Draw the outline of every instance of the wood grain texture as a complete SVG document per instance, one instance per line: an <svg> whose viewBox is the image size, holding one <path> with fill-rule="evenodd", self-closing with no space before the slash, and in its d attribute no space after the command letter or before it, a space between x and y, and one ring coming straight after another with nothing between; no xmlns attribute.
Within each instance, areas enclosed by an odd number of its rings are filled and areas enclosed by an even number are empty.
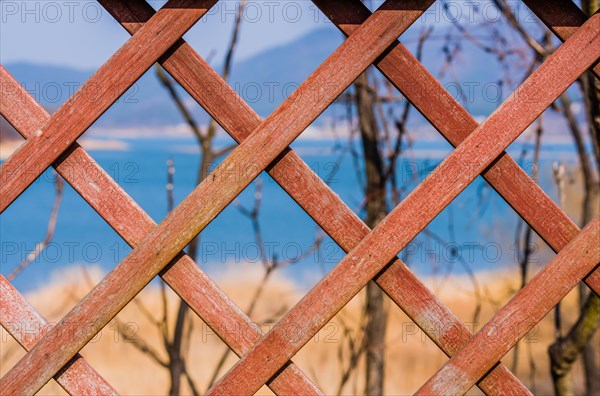
<svg viewBox="0 0 600 396"><path fill-rule="evenodd" d="M280 186L347 252L357 245L370 230L309 167L289 148L287 152L270 165L269 173ZM263 121L204 60L186 43L182 43L162 64L175 80L238 142L242 141ZM376 281L392 298L449 356L470 339L471 333L461 321L441 304L437 299L400 260L396 260L387 272ZM118 20L130 21L124 25L131 34L151 16L153 12L143 1L130 2L126 8L118 2L100 1ZM489 394L508 394L512 392L525 395L528 391L504 366L500 366L481 383L482 390ZM429 315L422 314L421 308L425 302L428 308ZM344 11L344 2L331 2Z"/></svg>
<svg viewBox="0 0 600 396"><path fill-rule="evenodd" d="M132 247L137 246L156 225L151 218L89 155L85 150L76 143L52 166L107 222ZM162 274L164 280L213 330L239 357L247 352L260 338L262 334L260 328L250 320L236 304L186 255L182 255L179 259L173 262ZM0 85L12 95L0 95L0 112L26 139L50 118L46 112L14 78L0 64ZM269 385L276 394L290 394L296 392L309 395L319 395L320 391L297 366L292 363ZM239 329L233 334L229 329ZM22 298L14 301L26 301ZM89 391L82 394L94 394Z"/></svg>
<svg viewBox="0 0 600 396"><path fill-rule="evenodd" d="M104 326L211 221L265 168L361 73L421 14L415 3L409 2L410 9L397 9L387 2L350 38L343 43L281 106L206 179L110 273L23 358L0 380L0 385L7 393L28 394L35 392L61 367L94 336L88 331L75 331L72 337L65 338L61 332L65 327L84 322L99 330ZM51 355L53 359L49 362L42 357Z"/></svg>
<svg viewBox="0 0 600 396"><path fill-rule="evenodd" d="M479 127L467 138L399 205L353 250L294 307L281 319L275 327L210 390L208 394L252 394L292 356L371 279L478 175L482 172L561 94L600 56L600 39L597 15L589 20L542 65Z"/></svg>
<svg viewBox="0 0 600 396"><path fill-rule="evenodd" d="M21 295L4 276L0 275L0 324L27 351L31 349L42 336L51 326ZM60 386L70 395L118 395L117 391L78 354L68 363L65 369L54 377ZM26 333L23 329L27 329Z"/></svg>
<svg viewBox="0 0 600 396"><path fill-rule="evenodd" d="M557 256L522 289L475 335L473 339L454 356L432 377L418 390L417 395L434 395L463 394L543 318L557 304L577 285L584 276L597 266L600 260L600 216L596 216L575 239L559 252Z"/></svg>
<svg viewBox="0 0 600 396"><path fill-rule="evenodd" d="M438 131L455 147L480 125L476 121L423 65L400 43L375 64L382 74L387 77ZM503 152L482 175L498 193L536 232L556 253L580 232L579 228L570 218L508 154ZM334 6L330 1L316 0L315 4L347 35L354 31L371 13L360 1L353 0ZM591 289L600 295L600 272L594 272L585 281ZM586 17L577 19L581 23L585 22ZM579 16L583 15L579 9Z"/></svg>
<svg viewBox="0 0 600 396"><path fill-rule="evenodd" d="M588 17L572 0L524 0L524 2L537 17L560 39L564 42L575 33L580 26L585 23ZM600 64L596 61L591 71L598 78L600 78Z"/></svg>
<svg viewBox="0 0 600 396"><path fill-rule="evenodd" d="M170 0L142 29L124 45L91 77L83 84L77 92L58 109L49 122L22 145L0 167L0 214L78 138L138 79L201 17L205 14L216 1Z"/></svg>
<svg viewBox="0 0 600 396"><path fill-rule="evenodd" d="M391 265L388 270L377 278L376 279L385 290L387 285L387 290L388 294L392 294L392 299L395 296L396 303L398 299L402 300L402 294L405 294L406 288L407 285L411 286L411 282L398 282L403 279L397 276L403 276L412 277L411 281L414 280L414 286L417 291L424 291L427 293L428 291L426 288L423 290L423 286L405 266L398 260L395 264ZM403 304L408 306L409 311L411 307L415 308L412 313L416 316L423 314L425 314L421 316L432 316L433 320L438 319L444 315L449 313L435 298L430 292L428 297L431 297L430 302L440 304L434 306L436 309L432 310L435 311L433 315L431 315L423 309L418 309L419 305L418 304L419 301L415 301L411 304ZM295 154L291 151L284 155L283 154L282 158L271 165L271 175L276 174L276 170L279 169L283 172L287 172L282 175L280 175L279 179L284 181L279 184L285 184L286 173L290 171L286 170L283 165L287 162L284 159L291 157L289 163L291 164L293 162ZM246 113L242 113L242 117L235 117L233 114L225 118L241 119L242 121L250 119L254 119L256 121L254 126L250 127L247 133L249 133L254 127L260 123L260 118L250 110L250 111ZM359 236L354 245L368 232L368 229L363 230L363 228L366 228L358 218L358 222L354 222L353 220L349 221L350 224L354 226L354 231L358 231ZM309 169L307 170L311 173L304 172L303 166L307 165L298 159L300 163L296 165L298 169L292 168L289 170L292 171L298 172L301 178L305 178L307 176L311 176L317 178ZM342 239L345 246L353 247L352 243L347 243L348 237L352 242L352 236L347 234L352 234L352 230L349 232L345 232L344 230L340 230L336 233L341 236L336 239ZM173 61L172 66L172 70L168 70L173 74L173 71L177 72L179 70L176 68L181 68L184 64L175 61L175 56L166 57L165 55L164 60L169 61L169 60ZM307 205L306 201L310 201L306 198L312 194L307 194L295 193L297 194L292 194L297 201L303 206ZM319 207L318 202L312 205L308 204L309 208L305 210L310 213L315 211L315 208ZM191 57L187 60L191 60L190 64L193 65L193 61L195 61L197 57L190 47L190 51L194 54L184 54ZM176 272L170 267L178 268L178 264L172 264L163 275L168 274L171 272ZM141 27L141 24L138 22L126 22L125 25L128 26L133 26L135 25ZM461 342L462 335L458 338L459 342L455 345L457 349L464 341ZM192 81L189 85L197 89L199 84L194 84L196 81ZM399 288L396 290L393 289L394 285L396 287L400 286L405 288L403 293L400 291L403 290ZM343 219L339 221L340 225L349 223ZM446 320L443 324L448 324L448 320L457 320L453 319L453 315L449 314L452 318ZM351 212L346 206L342 204L343 210ZM333 221L327 221L327 223L332 223L338 226L337 222ZM389 282L387 284L381 280L382 279L389 279ZM469 339L470 334L468 332L463 335ZM325 216L316 216L310 215L314 217L323 219ZM492 375L493 373L498 370L494 370L491 374L487 376L488 380ZM440 337L443 339L439 342L442 344L445 342L444 337ZM179 48L178 48L170 52L179 52ZM107 199L105 197L101 197L100 202ZM319 181L314 180L314 184L317 186ZM216 304L217 309L221 307L220 303ZM246 130L249 123L247 122L244 127ZM446 349L451 348L453 344L451 342L451 346L447 346ZM422 296L420 301L427 301L429 300L423 299ZM227 124L228 120L221 120L223 122ZM425 308L429 305L425 304L424 303L423 308ZM288 187L293 183L287 182ZM440 312L437 312L437 307L441 309ZM234 92L232 98L237 97ZM184 278L178 277L177 280L181 280ZM246 107L245 104L241 106L242 108ZM330 192L330 190L325 186L327 191ZM144 232L140 238L141 239L145 234ZM258 332L256 335L257 339L259 337ZM340 200L336 198L338 197L334 197L336 201ZM419 317L417 318L417 323L419 323ZM318 191L319 188L315 188L315 191ZM192 265L197 268L192 261ZM185 287L185 282L184 284L180 287ZM274 378L278 378L282 376L280 375ZM246 117L249 113L250 118ZM299 187L302 188L302 184L300 184ZM184 261L184 258L178 261ZM344 249L349 250L348 248L344 247ZM421 318L420 322L424 323ZM352 217L356 217L353 213ZM329 226L330 230L333 227ZM179 46L181 42L176 45ZM242 133L237 135L244 135ZM185 76L185 73L181 74ZM403 272L405 269L407 272ZM394 50L391 51L393 54ZM115 3L120 3L119 1ZM329 232L331 236L331 232L327 231ZM212 72L212 68L210 71ZM210 98L208 101L210 102ZM240 140L239 138L236 140ZM304 204L302 203L304 200ZM196 56L189 56L194 55ZM406 299L403 300L406 301Z"/></svg>

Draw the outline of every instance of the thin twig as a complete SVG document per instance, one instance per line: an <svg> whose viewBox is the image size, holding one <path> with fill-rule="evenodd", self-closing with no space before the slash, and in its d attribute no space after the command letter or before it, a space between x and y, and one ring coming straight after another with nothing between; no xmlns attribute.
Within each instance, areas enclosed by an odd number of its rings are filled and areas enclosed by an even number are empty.
<svg viewBox="0 0 600 396"><path fill-rule="evenodd" d="M43 240L36 245L33 251L29 253L25 259L6 277L8 281L12 281L25 269L34 261L35 261L44 250L50 243L54 236L58 217L63 195L64 181L62 177L53 171L55 178L55 197L48 224L46 234Z"/></svg>

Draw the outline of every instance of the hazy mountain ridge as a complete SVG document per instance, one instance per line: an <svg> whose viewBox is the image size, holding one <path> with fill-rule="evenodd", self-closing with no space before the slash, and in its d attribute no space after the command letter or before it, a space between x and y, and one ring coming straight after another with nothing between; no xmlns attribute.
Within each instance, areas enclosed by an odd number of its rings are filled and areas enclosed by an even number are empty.
<svg viewBox="0 0 600 396"><path fill-rule="evenodd" d="M342 43L343 36L330 25L309 33L285 45L272 48L233 65L230 86L261 116L266 117ZM157 127L178 125L184 121L151 67L96 123L97 127L114 128ZM51 66L28 63L10 63L3 66L46 108L52 112L63 103L93 74L95 70L80 70L68 67ZM458 76L459 81L476 81L483 85L499 74L495 65L482 58L487 55L471 50L468 54L468 62L463 59L458 70L463 74ZM427 43L423 62L434 73L438 70L442 60L441 42ZM477 95L467 108L474 114L488 114L498 105L485 100L478 100ZM202 123L209 117L193 101L186 93L182 92L196 118ZM458 96L456 84L450 82L449 89L453 95ZM409 42L415 42L410 38L416 35L409 31L402 37ZM95 99L93 89L88 95L91 101ZM214 69L220 72L222 67L218 66ZM472 65L487 65L479 68Z"/></svg>

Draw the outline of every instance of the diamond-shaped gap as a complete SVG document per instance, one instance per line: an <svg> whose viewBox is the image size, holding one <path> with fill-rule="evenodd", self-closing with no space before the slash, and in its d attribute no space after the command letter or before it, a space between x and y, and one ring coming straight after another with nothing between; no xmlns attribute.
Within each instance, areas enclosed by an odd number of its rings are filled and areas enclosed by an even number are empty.
<svg viewBox="0 0 600 396"><path fill-rule="evenodd" d="M348 206L359 212L364 205L364 171L363 150L361 144L356 110L348 108L355 102L355 91L353 84L291 145L327 183L336 191ZM401 149L396 168L398 189L390 194L390 201L396 203L409 193L418 183L418 175L436 166L440 161L430 160L430 156L441 157L451 151L451 146L439 135L425 118L409 105L408 119L403 119L404 107L406 100L377 70L371 68L371 82L378 86L383 104L376 109L380 129L386 130L386 137L389 141L388 147L382 150L384 156L389 155L399 134L398 125L402 124L403 130ZM419 34L413 30L403 34L402 39L417 41ZM385 114L387 124L384 128L379 114ZM375 8L381 2L369 2L368 7ZM421 161L421 157L425 157L425 161Z"/></svg>
<svg viewBox="0 0 600 396"><path fill-rule="evenodd" d="M163 315L166 300L168 331L168 342L173 342L175 324L181 299L166 285L164 301L160 285L154 282L144 288L99 334L95 339L84 347L82 354L99 373L121 393L141 393L145 394L169 392L170 380L168 369L160 365L153 356L168 364L168 354L166 350L161 326L165 323ZM212 371L205 369L216 367L218 359L228 348L206 323L190 310L184 328L182 353L193 384L198 392L203 393L208 389L208 384ZM188 380L184 375L181 379L181 391L184 395L193 393ZM127 369L133 365L142 369L131 372ZM230 368L229 359L224 366L223 370ZM235 354L231 353L231 358L236 359Z"/></svg>
<svg viewBox="0 0 600 396"><path fill-rule="evenodd" d="M276 264L269 276L293 284L295 289L304 291L308 290L343 257L343 252L330 240L325 238L322 231L297 203L267 174L262 172L257 179L249 186L202 232L198 261L217 279L227 282L230 276L236 282L248 274L253 278L256 274L264 275L271 269L270 265ZM260 196L258 223L261 232L256 231L253 221L246 213L256 207L256 196ZM246 308L250 303L245 300L238 300L239 305Z"/></svg>
<svg viewBox="0 0 600 396"><path fill-rule="evenodd" d="M292 358L326 394L361 394L365 387L365 354L357 354L361 344L361 335L364 331L364 305L365 291L363 290L355 297L339 312ZM402 394L414 393L436 370L435 361L441 366L447 359L446 355L421 331L403 311L390 301L387 306L388 318L385 346L386 362L385 389L391 389ZM354 356L357 360L350 364ZM403 373L399 376L392 373Z"/></svg>
<svg viewBox="0 0 600 396"><path fill-rule="evenodd" d="M247 3L241 14L240 36L235 49L229 82L232 88L263 118L269 116L342 42L342 36L312 2L268 3L251 1ZM218 72L222 72L230 42L233 28L240 5L239 1L219 2L194 26L183 36ZM211 40L206 40L207 31L211 33Z"/></svg>
<svg viewBox="0 0 600 396"><path fill-rule="evenodd" d="M382 103L376 103L374 109L377 125L378 146L383 165L383 172L387 180L386 185L388 208L390 210L403 199L452 151L452 147L418 111L394 88L388 85L383 75L374 68L369 68L370 84L377 87ZM366 182L365 157L356 105L356 87L352 84L329 108L330 113L323 114L290 145L320 178L325 181L347 206L361 217L365 218L365 194Z"/></svg>
<svg viewBox="0 0 600 396"><path fill-rule="evenodd" d="M176 102L163 85L157 67L152 67L95 122L79 142L89 151L102 167L156 222L160 222L168 212L167 174L169 168L167 163L172 159L175 172L173 197L176 205L191 192L196 183L199 170L200 150L192 128L185 122ZM210 117L167 73L161 73L171 84L182 104L187 110L202 133L206 133ZM231 138L219 130L213 142L215 152L234 143ZM224 157L219 157L209 167L211 171Z"/></svg>
<svg viewBox="0 0 600 396"><path fill-rule="evenodd" d="M92 267L100 267L104 271L109 271L130 251L129 247L95 211L65 181L53 235L45 249L40 252L14 281L15 286L22 291L31 291L46 284L54 272L80 264ZM56 175L54 169L48 169L1 215L2 240L4 256L2 260L2 272L6 276L35 250L37 245L46 238L50 215L57 196Z"/></svg>
<svg viewBox="0 0 600 396"><path fill-rule="evenodd" d="M355 297L320 330L295 356L294 360L326 394L359 394L365 391L365 354L357 354L361 344L361 336L364 330L364 305L365 291L363 290ZM390 301L387 306L388 318L385 351L386 364L385 389L391 389L400 394L410 394L415 392L448 358L403 311ZM350 364L353 354L358 357L354 364ZM482 394L477 391L468 394ZM393 375L399 372L403 375ZM440 332L441 328L433 331Z"/></svg>
<svg viewBox="0 0 600 396"><path fill-rule="evenodd" d="M452 274L464 276L481 271L485 273L497 270L515 270L519 264L520 250L516 243L521 241L525 225L518 226L522 221L520 217L480 175L414 239L399 255L419 275L429 277L442 277ZM535 260L542 266L555 255L534 232L530 242L535 245L533 253ZM541 266L533 266L530 271L538 270Z"/></svg>
<svg viewBox="0 0 600 396"><path fill-rule="evenodd" d="M500 12L492 0L474 3L436 2L406 31L401 40L415 56L422 50L422 62L426 69L438 79L449 94L461 103L474 118L482 120L493 112L508 96L514 92L526 76L533 60L534 55L519 33L513 29L505 16ZM542 37L546 29L521 2L510 6L522 28L534 37ZM423 42L420 37L427 37Z"/></svg>
<svg viewBox="0 0 600 396"><path fill-rule="evenodd" d="M319 257L323 252L311 251L317 229L314 223L294 201L266 174L262 173L259 177L261 199L260 220L262 242L268 259L276 259L279 266L271 272L265 267L259 256L259 244L256 240L251 221L240 212L239 207L252 209L257 191L257 182L252 183L239 197L235 204L228 206L219 217L202 232L199 262L227 294L246 312L254 304L251 318L257 322L265 332L269 330L334 264L332 257L328 257L329 261L325 265ZM235 364L236 358L230 357L228 364ZM256 299L257 292L261 296Z"/></svg>

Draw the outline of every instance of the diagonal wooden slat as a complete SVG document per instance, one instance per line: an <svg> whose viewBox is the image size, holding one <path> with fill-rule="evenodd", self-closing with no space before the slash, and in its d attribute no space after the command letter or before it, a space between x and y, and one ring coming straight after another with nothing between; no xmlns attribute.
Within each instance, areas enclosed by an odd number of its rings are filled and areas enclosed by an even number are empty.
<svg viewBox="0 0 600 396"><path fill-rule="evenodd" d="M137 246L156 225L151 218L89 155L85 150L76 143L54 164L56 169L73 187L115 230L132 247ZM182 256L161 274L165 281L232 349L238 356L246 353L260 338L262 334L260 328L250 320L236 304L186 255ZM11 95L0 95L0 113L27 139L51 117L10 74L0 64L0 87ZM318 389L299 368L292 363L284 370L269 385L276 394L289 394L297 392L308 395L322 394ZM229 329L239 329L239 333L232 333ZM86 392L83 394L95 394L95 392Z"/></svg>
<svg viewBox="0 0 600 396"><path fill-rule="evenodd" d="M19 293L4 276L0 275L0 321L0 325L6 329L25 350L30 350L42 335L42 331L51 326ZM78 353L68 364L65 369L57 374L54 378L70 395L118 395L117 391L88 364ZM23 328L35 330L26 334L22 331Z"/></svg>
<svg viewBox="0 0 600 396"><path fill-rule="evenodd" d="M293 308L278 323L249 354L243 358L210 390L208 394L252 394L292 356L337 312L354 296L411 240L515 139L563 92L600 56L599 15L594 15L516 90L513 95L442 162L430 176L422 183L399 205L352 251Z"/></svg>
<svg viewBox="0 0 600 396"><path fill-rule="evenodd" d="M216 91L222 94L223 92L223 90L219 89ZM505 170L504 174L506 175L508 173L508 174L512 174L512 172L507 172ZM544 197L548 200L546 201L553 202L550 200L544 195ZM567 217L563 215L567 220L569 223L570 221ZM527 176L523 173L525 172L521 172L526 178ZM533 181L532 182L529 178L531 184L534 184ZM548 223L547 221L543 221L543 223ZM559 209L558 212L562 213ZM538 204L536 207L540 207ZM550 221L550 225L552 222L553 221ZM517 179L517 184L518 182L518 177ZM524 195L527 197L527 194ZM537 188L537 184L535 187ZM551 204L555 206L553 203ZM560 225L560 222L556 222L559 223ZM518 168L517 168L517 169L521 170ZM552 213L551 210L550 213ZM469 337L465 338L468 339L468 338ZM230 112L233 113L235 112ZM464 110L463 111L464 113ZM214 115L213 116L214 118ZM217 118L218 120L218 117ZM539 188L538 189L539 191Z"/></svg>
<svg viewBox="0 0 600 396"><path fill-rule="evenodd" d="M370 230L339 198L293 151L289 151L270 166L269 173L294 200L346 251L350 251ZM187 44L183 43L161 64L207 111L238 142L246 138L261 120L213 70ZM432 293L427 289L398 258L378 281L380 285L401 308L450 356L471 337L471 333L462 322L442 305ZM529 392L504 366L500 366L481 383L482 390L490 394L505 394L516 389L520 395ZM148 19L154 12L142 1L130 2L126 7L119 2L100 1L117 19L131 21L123 25L132 33L137 26L131 22L137 18ZM418 308L426 304L429 308L429 315L422 315ZM331 2L342 7L344 2ZM449 329L441 333L433 329ZM206 91L205 86L211 87Z"/></svg>
<svg viewBox="0 0 600 396"><path fill-rule="evenodd" d="M198 20L199 20L217 0L169 0L165 6L133 37L122 47L64 104L56 112L48 123L27 141L0 166L0 214L79 137L162 55Z"/></svg>
<svg viewBox="0 0 600 396"><path fill-rule="evenodd" d="M388 270L385 274L389 273L390 271L391 273L391 267L390 270ZM419 313L420 310L417 309L417 313ZM182 42L178 43L178 46L180 43ZM344 209L348 209L346 208L344 207ZM491 376L487 376L488 378ZM423 313L425 312L420 312Z"/></svg>
<svg viewBox="0 0 600 396"><path fill-rule="evenodd" d="M202 183L114 270L106 277L54 328L0 381L0 386L10 393L31 393L36 391L89 340L90 333L76 332L69 340L61 336L62 327L85 320L94 324L96 328L101 328L121 309L199 232L295 138L380 54L406 29L430 2L424 1L399 5L386 2L374 13L356 33L339 47L265 122L263 127L258 129L239 147ZM242 174L236 173L238 164L245 164L251 160L254 167L244 167ZM42 365L40 356L55 355L53 360ZM319 88L318 95L308 95L315 86ZM55 343L60 344L60 349L56 348ZM27 384L22 378L29 378Z"/></svg>
<svg viewBox="0 0 600 396"><path fill-rule="evenodd" d="M342 247L348 252L370 231L366 226L292 150L278 160L276 165L272 164L269 173L333 238L342 241ZM247 137L254 128L258 126L261 120L210 67L187 44L183 43L161 64L238 142ZM451 354L463 343L469 340L471 334L466 327L433 296L418 280L399 259L398 270L387 272L403 273L401 277L388 276L384 288L417 322L447 353ZM154 12L144 1L129 2L126 7L122 2L100 1L117 20L129 21L123 25L132 33L142 24L131 22L137 19L141 22L150 18ZM522 395L529 391L504 367L500 367L482 382L482 389L488 393L504 394L515 389ZM415 314L411 307L418 307L426 301L433 314L428 316ZM444 333L431 330L454 328L461 330ZM409 289L414 291L407 294L400 291ZM208 91L203 89L204 85L212 88Z"/></svg>
<svg viewBox="0 0 600 396"><path fill-rule="evenodd" d="M600 216L596 216L575 239L559 252L557 256L504 306L475 336L432 377L420 388L417 394L428 395L463 394L542 319L557 304L577 285L584 276L600 264Z"/></svg>
<svg viewBox="0 0 600 396"><path fill-rule="evenodd" d="M587 16L583 12L572 0L524 0L524 2L537 17L558 37L563 41L572 36L583 23L587 20ZM597 78L600 78L600 63L596 62L591 70Z"/></svg>
<svg viewBox="0 0 600 396"><path fill-rule="evenodd" d="M375 64L378 68L449 142L455 147L480 125L473 118L401 43ZM505 151L482 175L499 194L541 237L556 253L560 250L580 232L579 228L569 217ZM335 8L329 1L315 0L315 4L345 33L349 34L369 16L370 12L359 0L350 0ZM594 272L585 281L591 289L600 295L600 272Z"/></svg>

